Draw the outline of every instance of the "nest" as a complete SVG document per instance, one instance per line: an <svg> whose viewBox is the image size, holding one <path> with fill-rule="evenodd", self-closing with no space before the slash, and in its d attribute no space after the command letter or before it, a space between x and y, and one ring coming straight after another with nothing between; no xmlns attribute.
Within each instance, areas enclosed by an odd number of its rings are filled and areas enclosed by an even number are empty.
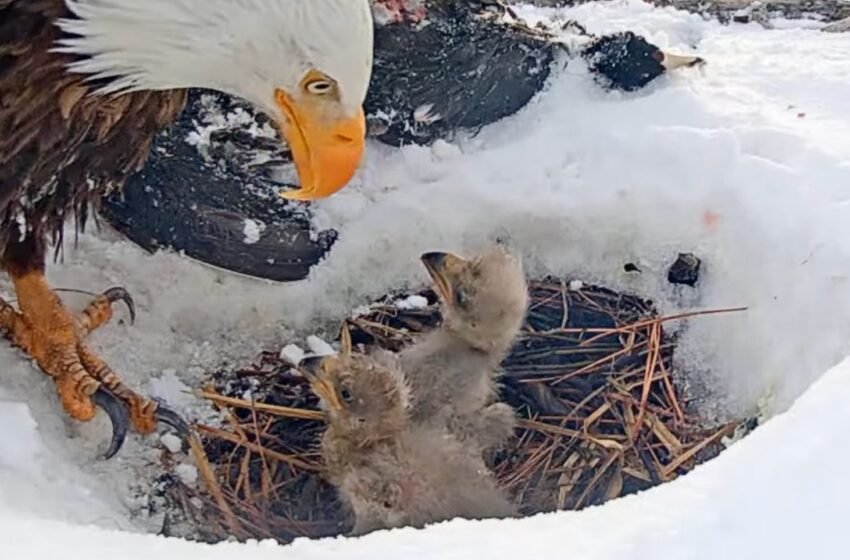
<svg viewBox="0 0 850 560"><path fill-rule="evenodd" d="M700 424L677 389L672 363L676 339L664 330L665 321L727 310L659 317L650 301L600 288L551 278L530 282L530 307L524 330L503 365L503 399L514 407L521 419L513 442L488 460L497 478L525 514L562 509L577 510L673 480L723 451L722 440L742 426L752 427L751 420L709 427ZM299 536L320 537L344 533L351 523L333 488L324 481L318 443L324 425L317 400L302 377L274 351L262 354L252 367L216 374L201 394L222 410L228 419L223 427L197 426L210 464L201 467L210 495L201 494L175 481L169 493L196 528L196 536L212 541L228 538L273 538L286 543ZM413 341L417 333L439 326L440 314L435 293L423 290L428 306L400 309L390 295L372 306L369 313L345 321L355 344L399 350Z"/></svg>

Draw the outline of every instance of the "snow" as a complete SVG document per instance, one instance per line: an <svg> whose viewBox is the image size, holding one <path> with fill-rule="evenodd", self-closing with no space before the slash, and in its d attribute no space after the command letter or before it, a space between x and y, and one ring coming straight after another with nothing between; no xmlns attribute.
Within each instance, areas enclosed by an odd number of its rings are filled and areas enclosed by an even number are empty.
<svg viewBox="0 0 850 560"><path fill-rule="evenodd" d="M241 127L255 136L273 139L277 137L276 131L267 123L260 123L246 111L238 107L224 114L216 110L214 96L206 95L202 100L206 109L202 116L202 123L198 123L197 129L189 134L186 139L187 143L197 147L202 155L207 156L206 148L210 143L210 136L215 132L221 130Z"/></svg>
<svg viewBox="0 0 850 560"><path fill-rule="evenodd" d="M424 309L428 307L428 301L425 297L417 295L412 295L395 302L394 304L397 309L403 310Z"/></svg>
<svg viewBox="0 0 850 560"><path fill-rule="evenodd" d="M213 546L147 535L132 535L28 517L0 507L0 556L9 558L85 560L95 557L143 560L162 556L177 560L202 557L208 560L274 560L284 557L295 560L370 560L378 557L456 560L479 556L490 560L562 557L601 560L628 558L639 560L666 557L687 560L774 558L779 559L809 557L824 560L845 558L845 520L850 511L850 485L846 485L846 426L850 421L850 361L845 361L822 378L786 413L775 417L721 456L671 483L580 512L559 512L520 520L452 521L421 530L401 529L376 533L357 539L300 540L284 548L270 542L241 544L224 543ZM825 412L830 415L830 422L821 421Z"/></svg>
<svg viewBox="0 0 850 560"><path fill-rule="evenodd" d="M243 242L246 244L255 244L261 239L261 235L266 226L262 223L252 219L245 219L243 223L243 233L244 237Z"/></svg>
<svg viewBox="0 0 850 560"><path fill-rule="evenodd" d="M167 369L162 372L161 376L150 379L148 389L150 396L157 398L167 403L177 411L189 411L193 406L197 404L197 400L192 394L192 389L177 377L177 372L173 369Z"/></svg>
<svg viewBox="0 0 850 560"><path fill-rule="evenodd" d="M281 359L285 360L292 365L298 365L305 356L304 350L297 345L293 344L289 344L283 347L279 355Z"/></svg>
<svg viewBox="0 0 850 560"><path fill-rule="evenodd" d="M309 348L314 356L324 356L336 354L336 350L327 342L318 336L311 335L307 337L307 344Z"/></svg>
<svg viewBox="0 0 850 560"><path fill-rule="evenodd" d="M315 335L309 335L306 339L306 344L309 351L309 356L324 356L336 354L336 351L333 346L323 339ZM298 365L308 354L306 351L296 344L290 343L283 347L279 354L280 358L292 365Z"/></svg>
<svg viewBox="0 0 850 560"><path fill-rule="evenodd" d="M432 113L434 105L430 103L419 106L415 109L413 114L415 122L430 124L440 120L443 117L438 113Z"/></svg>
<svg viewBox="0 0 850 560"><path fill-rule="evenodd" d="M96 478L88 476L77 466L68 463L68 458L53 452L45 445L36 420L26 404L10 400L10 395L0 388L0 519L12 513L18 516L38 519L73 520L82 525L97 524L104 527L131 530L132 526L120 511L120 503L95 494L100 482Z"/></svg>
<svg viewBox="0 0 850 560"><path fill-rule="evenodd" d="M850 31L850 15L842 20L836 21L827 25L822 28L822 30L828 32L841 33L845 32Z"/></svg>
<svg viewBox="0 0 850 560"><path fill-rule="evenodd" d="M693 321L683 338L680 356L700 378L692 382L715 387L721 399L707 399L705 414L729 415L748 413L756 399L773 390L773 411L782 410L822 372L846 355L850 338L850 295L845 284L850 248L846 233L850 132L846 101L850 93L848 37L803 29L765 30L759 25L722 25L693 15L634 2L586 3L565 11L533 9L547 18L555 12L577 20L595 33L632 29L675 54L699 53L709 64L660 78L638 94L601 94L581 62L572 61L546 92L517 115L459 142L457 154L411 146L400 152L375 145L357 184L316 207L323 226L336 226L341 235L332 256L313 271L312 286L326 286L314 312L332 313L352 294L351 280L378 269L380 274L368 277L370 295L378 295L386 289L425 280L416 270L418 253L436 248L463 251L502 237L523 254L531 274L559 273L653 296L666 313L696 307L748 306L750 310L735 317L721 316ZM695 293L666 285L665 272L678 252L693 252L706 262L701 288ZM625 262L636 262L642 274L622 273ZM817 337L799 336L802 331L819 332ZM705 383L704 371L717 378Z"/></svg>
<svg viewBox="0 0 850 560"><path fill-rule="evenodd" d="M370 143L366 162L351 186L314 205L321 226L337 228L341 238L306 282L280 284L243 278L194 263L172 253L147 254L107 231L82 235L77 249L67 244L64 262L47 269L53 286L97 290L122 284L135 296L140 316L132 327L122 309L114 322L92 335L91 343L131 387L160 396L187 417L215 420L217 413L190 393L211 369L246 363L261 350L304 339L311 353L333 353L329 344L342 317L393 289L421 287L428 279L418 254L435 249L464 253L500 238L521 254L531 275L558 274L649 296L666 312L747 305L745 313L698 318L683 329L677 358L703 415L726 417L763 409L770 420L715 460L671 484L591 510L506 522L453 522L424 531L400 530L351 541L298 542L285 551L273 546L224 544L214 547L108 531L157 532L163 524L151 484L162 471L161 454L172 446L156 438L130 437L120 455L108 463L98 459L109 438L103 415L83 426L62 416L52 382L6 344L0 349L0 557L75 558L114 555L131 560L151 556L229 558L367 558L376 554L448 559L484 554L496 558L553 554L604 560L609 557L736 558L838 557L850 495L844 479L845 427L850 419L850 364L841 361L850 353L850 154L850 35L783 25L771 31L754 24L722 25L673 9L620 0L557 10L525 7L518 11L533 24L539 19L575 19L594 33L631 29L675 54L699 53L709 64L665 76L635 94L602 93L580 60L559 67L548 88L519 114L451 143L398 150ZM680 252L694 252L704 263L698 290L666 284L666 270ZM80 309L88 298L62 292L69 305ZM6 278L0 280L0 296L14 298ZM626 262L637 263L641 273L622 272Z"/></svg>
<svg viewBox="0 0 850 560"><path fill-rule="evenodd" d="M183 482L188 485L194 485L198 479L198 471L196 467L189 464L181 463L175 467L175 473L181 480Z"/></svg>
<svg viewBox="0 0 850 560"><path fill-rule="evenodd" d="M174 454L179 453L182 449L182 440L177 436L173 434L167 433L169 434L163 434L160 436L160 440L164 447L169 451Z"/></svg>

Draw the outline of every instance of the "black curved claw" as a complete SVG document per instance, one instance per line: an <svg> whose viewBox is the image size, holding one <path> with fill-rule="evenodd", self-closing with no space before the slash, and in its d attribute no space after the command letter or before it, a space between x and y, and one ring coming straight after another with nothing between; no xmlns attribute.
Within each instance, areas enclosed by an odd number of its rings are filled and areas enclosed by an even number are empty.
<svg viewBox="0 0 850 560"><path fill-rule="evenodd" d="M103 456L104 461L112 458L121 448L125 440L130 422L129 415L125 404L109 391L103 387L99 387L92 396L93 403L103 409L109 417L112 425L112 438L109 447Z"/></svg>
<svg viewBox="0 0 850 560"><path fill-rule="evenodd" d="M173 428L181 439L185 441L190 434L191 429L190 426L182 417L172 410L159 403L155 414L158 421L167 425Z"/></svg>
<svg viewBox="0 0 850 560"><path fill-rule="evenodd" d="M132 297L127 290L121 287L114 287L107 290L103 294L111 304L122 300L126 305L129 311L131 324L133 324L136 316L136 311L134 301Z"/></svg>

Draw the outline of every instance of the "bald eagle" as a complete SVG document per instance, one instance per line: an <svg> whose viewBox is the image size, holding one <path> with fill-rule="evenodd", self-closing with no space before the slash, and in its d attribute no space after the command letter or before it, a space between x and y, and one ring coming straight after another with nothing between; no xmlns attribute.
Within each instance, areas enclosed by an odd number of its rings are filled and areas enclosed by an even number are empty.
<svg viewBox="0 0 850 560"><path fill-rule="evenodd" d="M134 315L131 297L121 288L108 289L77 316L66 309L44 279L48 242L61 243L65 218L74 216L84 224L88 206L122 183L144 163L154 134L174 120L184 105L187 88L208 88L243 98L274 119L290 146L302 188L281 195L302 201L328 196L348 183L360 163L365 139L364 101L372 70L373 26L369 0L0 0L0 266L10 275L17 297L18 309L0 298L0 332L30 356L54 381L64 410L77 421L89 421L101 406L113 423L113 438L105 456L110 457L120 449L129 426L141 434L152 433L160 421L186 431L186 423L166 407L131 390L85 343L85 336L111 319L113 302L125 301Z"/></svg>

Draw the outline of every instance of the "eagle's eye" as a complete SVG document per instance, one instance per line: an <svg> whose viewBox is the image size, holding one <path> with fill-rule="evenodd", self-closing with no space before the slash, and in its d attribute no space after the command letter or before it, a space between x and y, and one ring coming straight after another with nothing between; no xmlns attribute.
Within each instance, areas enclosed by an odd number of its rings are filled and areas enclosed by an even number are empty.
<svg viewBox="0 0 850 560"><path fill-rule="evenodd" d="M333 88L333 83L327 80L323 79L316 79L305 83L305 89L310 93L316 95L324 95L331 92Z"/></svg>

